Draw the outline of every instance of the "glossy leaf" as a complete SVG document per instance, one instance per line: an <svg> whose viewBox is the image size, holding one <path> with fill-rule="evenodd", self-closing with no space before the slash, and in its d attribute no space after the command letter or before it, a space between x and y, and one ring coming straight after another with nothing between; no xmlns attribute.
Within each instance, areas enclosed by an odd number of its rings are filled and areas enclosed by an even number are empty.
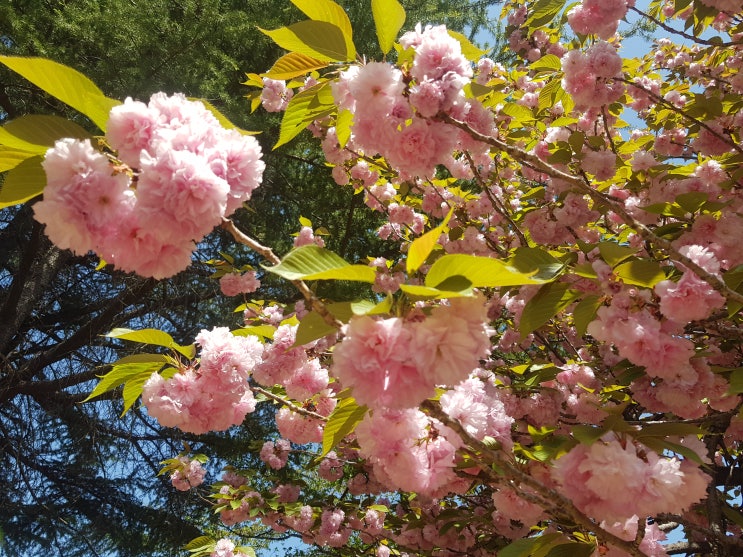
<svg viewBox="0 0 743 557"><path fill-rule="evenodd" d="M102 394L118 387L137 375L141 375L146 373L148 377L153 373L161 369L169 361L166 356L158 354L138 354L127 358L123 358L113 365L112 370L101 377L99 382L90 394L84 401L88 401Z"/></svg>
<svg viewBox="0 0 743 557"><path fill-rule="evenodd" d="M138 330L134 330L121 328L117 328L104 335L111 338L113 338L146 344L161 346L175 350L188 358L193 358L195 355L195 345L186 346L178 345L169 334L161 330L149 328Z"/></svg>
<svg viewBox="0 0 743 557"><path fill-rule="evenodd" d="M77 70L56 62L42 58L27 57L0 56L0 62L46 92L88 117L96 125L105 132L110 110L121 102L109 98L89 79Z"/></svg>
<svg viewBox="0 0 743 557"><path fill-rule="evenodd" d="M470 61L475 62L487 54L487 51L476 47L466 36L461 33L448 29L447 33L459 42L463 56Z"/></svg>
<svg viewBox="0 0 743 557"><path fill-rule="evenodd" d="M327 422L324 427L321 458L333 449L343 438L354 430L356 426L363 418L367 411L366 406L359 406L353 397L348 397L340 401L329 417Z"/></svg>
<svg viewBox="0 0 743 557"><path fill-rule="evenodd" d="M352 59L349 52L343 32L338 26L328 22L307 20L274 30L258 29L270 37L276 44L290 52L297 52L322 61L332 62L345 61Z"/></svg>
<svg viewBox="0 0 743 557"><path fill-rule="evenodd" d="M45 150L53 146L60 138L71 138L84 139L93 137L89 132L77 124L67 119L51 115L25 115L8 122L2 129L6 132L25 142L40 146Z"/></svg>
<svg viewBox="0 0 743 557"><path fill-rule="evenodd" d="M313 121L333 113L335 109L328 82L324 82L311 87L293 96L289 102L282 119L279 139L273 149L289 142L301 132Z"/></svg>
<svg viewBox="0 0 743 557"><path fill-rule="evenodd" d="M453 213L453 209L451 209L443 222L433 229L427 232L414 240L409 247L407 255L406 268L408 274L414 273L426 260L432 251L442 233L446 232L448 223Z"/></svg>
<svg viewBox="0 0 743 557"><path fill-rule="evenodd" d="M519 330L523 340L528 334L542 326L579 297L578 293L570 289L568 284L562 283L550 283L541 287L539 291L528 301L524 307L520 322Z"/></svg>
<svg viewBox="0 0 743 557"><path fill-rule="evenodd" d="M0 172L5 172L18 166L21 162L37 155L36 153L11 148L0 145Z"/></svg>
<svg viewBox="0 0 743 557"><path fill-rule="evenodd" d="M7 173L0 189L0 209L22 203L41 194L46 184L46 175L41 165L43 158L37 155L26 159L13 168Z"/></svg>
<svg viewBox="0 0 743 557"><path fill-rule="evenodd" d="M637 259L629 261L623 263L614 268L614 273L625 283L651 288L667 277L657 261L645 259Z"/></svg>
<svg viewBox="0 0 743 557"><path fill-rule="evenodd" d="M602 304L601 298L597 295L586 295L575 307L572 313L574 326L578 335L581 336L585 334L588 324L595 319L598 309Z"/></svg>
<svg viewBox="0 0 743 557"><path fill-rule="evenodd" d="M269 70L269 71L261 75L272 79L281 80L287 80L298 76L302 76L312 71L326 67L329 63L298 52L291 52L279 58Z"/></svg>
<svg viewBox="0 0 743 557"><path fill-rule="evenodd" d="M546 282L553 280L565 270L566 266L565 262L557 258L543 248L533 247L519 247L515 251L513 256L508 260L508 264L522 273L531 275L535 279L540 279Z"/></svg>
<svg viewBox="0 0 743 557"><path fill-rule="evenodd" d="M498 550L498 557L535 557L540 554L544 556L548 550L556 545L558 540L565 540L562 534L556 533L547 533L541 535L528 538L518 539L502 549Z"/></svg>
<svg viewBox="0 0 743 557"><path fill-rule="evenodd" d="M532 29L549 24L563 8L565 4L565 0L538 0L534 6L529 11L529 16L523 26Z"/></svg>
<svg viewBox="0 0 743 557"><path fill-rule="evenodd" d="M346 60L353 60L356 56L356 50L352 38L352 28L351 23L344 9L336 3L330 0L291 0L293 4L299 8L302 12L313 20L330 23L340 29L344 37L345 43Z"/></svg>
<svg viewBox="0 0 743 557"><path fill-rule="evenodd" d="M315 245L308 245L294 249L286 255L278 265L272 267L264 266L266 270L289 280L345 280L374 283L376 273L374 269L365 265L351 265L333 252Z"/></svg>
<svg viewBox="0 0 743 557"><path fill-rule="evenodd" d="M371 4L378 42L382 53L386 55L392 48L400 30L404 24L406 17L405 11L401 4L396 0L372 0Z"/></svg>
<svg viewBox="0 0 743 557"><path fill-rule="evenodd" d="M528 284L543 284L553 279L545 280L536 277L536 272L524 273L500 260L487 257L462 254L452 254L443 256L434 262L426 276L425 286L437 288L446 280L458 276L463 277L469 281L473 287L490 287L513 286Z"/></svg>

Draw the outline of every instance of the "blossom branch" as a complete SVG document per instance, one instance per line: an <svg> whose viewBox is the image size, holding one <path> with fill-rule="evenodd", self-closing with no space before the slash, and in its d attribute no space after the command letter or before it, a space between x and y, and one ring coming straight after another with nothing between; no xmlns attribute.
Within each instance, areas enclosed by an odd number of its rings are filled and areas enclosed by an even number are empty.
<svg viewBox="0 0 743 557"><path fill-rule="evenodd" d="M465 444L475 451L466 450L471 455L477 457L484 458L486 464L495 466L500 469L516 483L531 488L539 497L531 499L554 515L564 514L588 532L592 532L600 539L623 550L633 557L646 557L635 541L627 541L602 528L580 510L567 498L555 490L549 488L528 474L521 470L497 451L471 436L458 421L448 416L437 402L426 400L421 405L421 409L456 432ZM488 468L484 470L490 480L500 483L504 480L492 470ZM528 496L520 490L519 495L529 500Z"/></svg>
<svg viewBox="0 0 743 557"><path fill-rule="evenodd" d="M594 189L584 180L556 168L540 159L536 155L529 153L518 147L509 144L495 137L484 135L471 128L468 124L457 120L443 113L439 118L443 121L461 129L476 139L504 151L513 157L536 170L549 176L569 183L588 195L596 202L607 206L638 233L645 241L655 244L667 253L671 259L680 263L691 270L729 301L733 301L743 304L743 295L729 288L721 278L707 271L688 257L678 252L669 241L656 235L652 230L632 217L623 206L611 197Z"/></svg>
<svg viewBox="0 0 743 557"><path fill-rule="evenodd" d="M281 263L281 259L275 254L271 248L264 246L238 229L232 220L224 218L221 227L229 232L237 242L249 247L275 266ZM342 328L343 324L330 312L322 301L318 299L305 282L301 280L292 280L291 283L296 287L313 310L321 315L326 323L338 329Z"/></svg>
<svg viewBox="0 0 743 557"><path fill-rule="evenodd" d="M632 5L628 5L628 9L648 19L666 31L680 36L688 40L701 44L723 48L737 46L741 45L741 41L724 42L718 41L714 41L695 36L674 28L670 26L653 16L643 11Z"/></svg>
<svg viewBox="0 0 743 557"><path fill-rule="evenodd" d="M287 407L294 412L309 417L321 420L322 421L327 421L327 417L312 411L306 409L289 401L282 397L274 394L267 390L257 386L251 385L251 389L282 405Z"/></svg>

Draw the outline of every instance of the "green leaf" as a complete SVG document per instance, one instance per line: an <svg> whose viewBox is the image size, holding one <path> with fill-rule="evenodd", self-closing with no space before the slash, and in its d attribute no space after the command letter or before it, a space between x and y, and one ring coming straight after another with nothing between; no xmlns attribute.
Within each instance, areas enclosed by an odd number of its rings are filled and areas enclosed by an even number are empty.
<svg viewBox="0 0 743 557"><path fill-rule="evenodd" d="M326 67L329 63L298 52L290 52L278 59L268 71L260 76L278 80L287 80L299 76L305 75L309 72Z"/></svg>
<svg viewBox="0 0 743 557"><path fill-rule="evenodd" d="M191 360L195 355L195 345L185 346L177 344L169 334L161 330L149 328L138 330L134 330L122 328L117 328L104 335L110 338L113 338L146 344L161 346L175 350Z"/></svg>
<svg viewBox="0 0 743 557"><path fill-rule="evenodd" d="M86 116L103 131L105 131L110 110L121 102L109 98L89 79L81 73L67 66L43 58L0 56L0 62L43 90Z"/></svg>
<svg viewBox="0 0 743 557"><path fill-rule="evenodd" d="M498 557L535 557L540 554L545 555L541 551L555 546L557 541L565 539L562 534L556 533L548 533L528 538L524 538L516 540L509 545L503 548L498 551Z"/></svg>
<svg viewBox="0 0 743 557"><path fill-rule="evenodd" d="M347 435L353 431L356 426L363 418L367 411L367 407L358 405L353 397L348 397L340 401L329 417L323 432L322 451L320 458L324 457L329 452Z"/></svg>
<svg viewBox="0 0 743 557"><path fill-rule="evenodd" d="M371 5L379 45L382 53L386 55L391 50L396 38L406 19L406 14L404 9L400 3L396 0L372 0Z"/></svg>
<svg viewBox="0 0 743 557"><path fill-rule="evenodd" d="M543 56L530 64L530 68L537 73L542 72L553 72L561 70L561 61L556 55L548 54Z"/></svg>
<svg viewBox="0 0 743 557"><path fill-rule="evenodd" d="M351 265L333 252L315 245L307 245L291 250L278 265L272 267L264 266L267 271L278 275L288 280L344 280L373 283L377 272L371 267L364 265Z"/></svg>
<svg viewBox="0 0 743 557"><path fill-rule="evenodd" d="M209 548L213 548L216 542L213 538L206 536L202 536L194 539L184 546L183 549L190 551L190 552L202 550Z"/></svg>
<svg viewBox="0 0 743 557"><path fill-rule="evenodd" d="M634 255L636 251L634 248L612 242L600 242L598 245L599 251L604 261L612 267L614 267L623 261Z"/></svg>
<svg viewBox="0 0 743 557"><path fill-rule="evenodd" d="M588 324L594 320L598 309L602 305L601 296L591 294L584 297L575 307L572 313L573 319L573 323L576 329L576 333L580 336L585 335Z"/></svg>
<svg viewBox="0 0 743 557"><path fill-rule="evenodd" d="M169 362L166 356L155 354L140 354L136 355L139 361L131 357L120 360L114 364L110 372L104 374L99 382L87 398L83 402L88 401L104 393L112 390L139 375L147 374L147 377L158 371Z"/></svg>
<svg viewBox="0 0 743 557"><path fill-rule="evenodd" d="M272 339L276 329L277 328L271 325L265 324L263 325L246 326L232 331L232 334L236 336L258 336L264 339Z"/></svg>
<svg viewBox="0 0 743 557"><path fill-rule="evenodd" d="M582 444L591 445L603 435L606 433L606 429L600 427L584 425L576 425L571 428L572 436Z"/></svg>
<svg viewBox="0 0 743 557"><path fill-rule="evenodd" d="M513 256L508 260L508 264L520 272L532 276L532 278L541 280L545 282L553 280L563 272L566 266L565 262L558 259L544 249L535 247L519 247L514 252Z"/></svg>
<svg viewBox="0 0 743 557"><path fill-rule="evenodd" d="M311 311L301 319L297 328L295 341L292 347L299 347L324 337L330 334L337 332L337 328L327 323L321 315L315 311Z"/></svg>
<svg viewBox="0 0 743 557"><path fill-rule="evenodd" d="M339 112L335 122L336 133L339 145L342 149L346 146L351 136L351 129L353 122L353 112L344 109Z"/></svg>
<svg viewBox="0 0 743 557"><path fill-rule="evenodd" d="M293 4L299 8L302 12L313 20L332 24L341 30L345 43L346 60L353 60L356 56L356 50L352 38L352 27L348 16L341 6L330 0L291 0Z"/></svg>
<svg viewBox="0 0 743 557"><path fill-rule="evenodd" d="M553 279L546 280L536 277L535 273L524 273L500 260L487 257L462 254L450 254L441 257L433 263L425 279L425 286L436 288L446 280L456 276L461 276L470 282L473 287L490 287L513 286L528 284L543 284Z"/></svg>
<svg viewBox="0 0 743 557"><path fill-rule="evenodd" d="M595 545L589 543L573 542L569 542L567 543L562 543L551 548L545 557L590 557L596 549Z"/></svg>
<svg viewBox="0 0 743 557"><path fill-rule="evenodd" d="M449 221L453 213L453 207L441 224L414 240L409 247L407 255L406 266L408 274L411 274L418 270L428 257L436 244L441 234L445 232Z"/></svg>
<svg viewBox="0 0 743 557"><path fill-rule="evenodd" d="M661 281L667 278L657 261L645 259L636 259L621 264L614 268L614 273L625 283L651 288Z"/></svg>
<svg viewBox="0 0 743 557"><path fill-rule="evenodd" d="M143 386L152 375L152 373L148 371L144 371L131 377L124 383L124 387L122 393L122 399L124 404L121 416L125 415L142 394Z"/></svg>
<svg viewBox="0 0 743 557"><path fill-rule="evenodd" d="M563 8L565 4L565 0L538 0L534 6L530 10L529 16L523 26L532 29L543 26L548 25Z"/></svg>
<svg viewBox="0 0 743 557"><path fill-rule="evenodd" d="M55 142L62 138L68 138L84 139L92 137L90 133L76 123L61 117L50 115L26 115L8 122L2 129L6 132L25 142L43 147L45 153L48 148L54 146ZM6 143L0 139L0 143Z"/></svg>
<svg viewBox="0 0 743 557"><path fill-rule="evenodd" d="M736 369L732 371L729 377L729 388L726 394L738 394L743 393L743 367Z"/></svg>
<svg viewBox="0 0 743 557"><path fill-rule="evenodd" d="M282 119L279 139L272 149L287 143L303 130L314 120L332 114L335 109L331 92L329 86L329 82L324 82L315 85L295 95L290 99Z"/></svg>
<svg viewBox="0 0 743 557"><path fill-rule="evenodd" d="M530 299L524 307L519 326L519 330L521 335L522 340L530 333L545 324L552 318L580 296L580 294L570 289L569 285L564 283L549 283L541 287L535 296Z"/></svg>
<svg viewBox="0 0 743 557"><path fill-rule="evenodd" d="M349 51L343 31L336 25L323 21L306 20L292 25L274 30L266 30L259 28L260 31L267 35L279 46L291 52L297 52L322 61L332 62L352 60L354 55Z"/></svg>
<svg viewBox="0 0 743 557"><path fill-rule="evenodd" d="M421 299L443 299L459 297L465 297L472 296L471 283L461 276L458 275L450 278L467 281L463 283L470 285L460 290L450 290L442 288L426 287L428 286L401 284L400 289L412 298Z"/></svg>
<svg viewBox="0 0 743 557"><path fill-rule="evenodd" d="M42 193L46 183L46 175L41 164L43 157L37 155L26 159L10 170L8 172L0 190L0 209L17 204L22 203Z"/></svg>
<svg viewBox="0 0 743 557"><path fill-rule="evenodd" d="M21 162L37 155L38 154L32 152L10 148L0 145L0 173L10 170L18 166Z"/></svg>
<svg viewBox="0 0 743 557"><path fill-rule="evenodd" d="M476 61L486 55L487 51L477 47L464 35L458 32L448 29L447 30L448 34L460 43L462 54L468 61Z"/></svg>

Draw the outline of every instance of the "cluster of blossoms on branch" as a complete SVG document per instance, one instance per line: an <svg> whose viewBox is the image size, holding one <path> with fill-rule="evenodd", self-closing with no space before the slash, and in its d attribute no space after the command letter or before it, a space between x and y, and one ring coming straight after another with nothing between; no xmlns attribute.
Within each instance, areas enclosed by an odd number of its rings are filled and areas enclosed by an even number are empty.
<svg viewBox="0 0 743 557"><path fill-rule="evenodd" d="M508 547L545 555L552 546L579 556L663 557L665 530L682 527L689 552L701 541L729 556L743 550L733 470L742 461L740 287L743 282L742 111L743 28L730 2L652 3L646 15L624 0L585 0L568 9L560 2L530 4L516 0L505 4L508 70L441 26L418 27L400 37L396 64L340 55L328 73L310 45L288 53L267 75L251 77L255 100L271 112L286 111L281 136L308 128L319 142L336 184L352 186L370 210L386 217L377 234L388 243L387 257L370 257L367 266L347 264L323 248L324 240L305 223L285 259L233 228L233 235L272 263L268 270L293 281L305 300L245 311L245 328L203 330L196 338L200 356L160 368L144 384L141 401L161 425L197 434L239 426L260 400L275 402L276 436L263 442L259 457L271 479L257 479L255 471L228 468L212 492L221 521L230 528L255 519L278 533L292 532L307 543L386 557L391 554L491 556ZM35 212L57 244L80 253L93 249L110 263L150 276L166 276L187 262L192 245L251 196L264 168L255 140L221 128L203 105L156 94L147 105L129 100L112 111L106 137L110 151L98 151L87 141L61 140L43 163L50 181ZM630 11L695 44L683 47L663 38L643 59L623 60L620 24ZM357 280L369 286L362 305L320 300L303 279ZM260 286L253 272L224 274L220 283L226 297L254 291ZM200 484L200 472L184 459L172 469L176 489ZM576 37L568 41L551 24L562 13ZM235 555L233 543L220 539L211 555ZM715 41L699 37L710 28L720 33Z"/></svg>
<svg viewBox="0 0 743 557"><path fill-rule="evenodd" d="M90 140L62 139L46 155L43 165L48 178L43 200L34 207L35 218L46 225L46 232L55 244L81 255L93 250L106 261L123 270L157 278L169 277L188 267L195 244L243 204L260 184L264 167L258 142L234 129L227 130L201 102L188 100L182 95L169 96L158 92L146 104L130 99L111 110L104 144L114 152L96 148Z"/></svg>

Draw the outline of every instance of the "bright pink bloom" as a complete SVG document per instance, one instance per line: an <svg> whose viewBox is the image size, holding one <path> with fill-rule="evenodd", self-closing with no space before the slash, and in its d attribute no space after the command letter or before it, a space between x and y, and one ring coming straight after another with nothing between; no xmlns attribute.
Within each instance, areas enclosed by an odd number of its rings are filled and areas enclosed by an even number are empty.
<svg viewBox="0 0 743 557"><path fill-rule="evenodd" d="M245 293L250 293L254 292L259 288L261 283L256 277L255 271L249 271L245 273L227 273L221 277L219 283L222 293L226 296L234 296Z"/></svg>

